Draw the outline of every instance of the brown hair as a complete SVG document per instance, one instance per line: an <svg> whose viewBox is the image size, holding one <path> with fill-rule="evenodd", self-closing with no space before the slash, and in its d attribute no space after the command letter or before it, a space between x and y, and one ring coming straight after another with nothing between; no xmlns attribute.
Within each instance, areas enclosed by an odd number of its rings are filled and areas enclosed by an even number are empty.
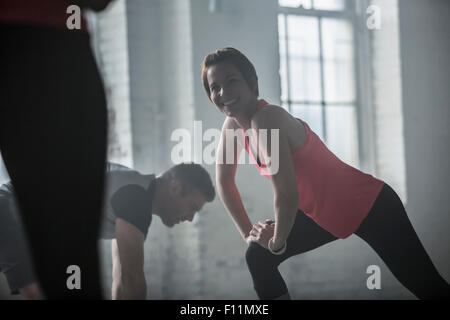
<svg viewBox="0 0 450 320"><path fill-rule="evenodd" d="M219 63L224 61L229 62L235 66L241 73L251 89L254 86L256 81L256 95L259 96L258 79L255 68L248 58L245 55L235 48L227 47L228 48L219 49L214 52L207 55L204 59L202 63L202 75L201 75L204 88L209 99L210 99L210 90L209 85L207 79L207 71L210 66L215 65Z"/></svg>
<svg viewBox="0 0 450 320"><path fill-rule="evenodd" d="M189 193L192 189L196 189L201 192L204 196L207 202L212 202L215 197L215 190L213 186L211 178L208 172L201 165L193 163L182 163L174 166L170 168L170 169L163 173L163 177L167 178L176 179L180 181L182 185L182 194L185 195Z"/></svg>

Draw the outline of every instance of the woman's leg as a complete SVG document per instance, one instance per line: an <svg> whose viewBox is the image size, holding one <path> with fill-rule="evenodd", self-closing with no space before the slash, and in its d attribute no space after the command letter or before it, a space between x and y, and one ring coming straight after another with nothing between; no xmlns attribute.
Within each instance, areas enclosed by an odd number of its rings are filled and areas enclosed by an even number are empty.
<svg viewBox="0 0 450 320"><path fill-rule="evenodd" d="M420 299L436 299L449 298L450 288L448 284L437 271L419 239L408 217L404 207L398 196L395 192L389 185L385 184L373 207L359 228L355 233L369 244L377 253L386 264L397 279L409 290Z"/></svg>
<svg viewBox="0 0 450 320"><path fill-rule="evenodd" d="M294 225L287 240L287 248L285 253L281 255L274 255L257 243L251 243L248 248L246 254L246 261L253 280L254 287L259 298L264 300L275 299L284 299L289 298L287 287L278 269L279 264L290 257L296 255L312 250L337 239L337 238L319 226L302 212L298 211Z"/></svg>

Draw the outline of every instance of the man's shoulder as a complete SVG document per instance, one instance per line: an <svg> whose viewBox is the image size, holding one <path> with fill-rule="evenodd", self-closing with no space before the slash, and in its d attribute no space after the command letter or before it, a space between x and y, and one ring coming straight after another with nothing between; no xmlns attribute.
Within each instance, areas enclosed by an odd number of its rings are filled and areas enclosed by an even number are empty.
<svg viewBox="0 0 450 320"><path fill-rule="evenodd" d="M130 184L138 185L146 188L150 182L155 178L155 174L143 174L136 170L131 169L124 171L126 170L111 171L106 174L107 185L124 186Z"/></svg>
<svg viewBox="0 0 450 320"><path fill-rule="evenodd" d="M138 229L146 236L152 219L152 212L151 201L149 201L149 196L145 187L135 184L128 184L121 187L111 196L110 203L116 217L120 218L133 225Z"/></svg>
<svg viewBox="0 0 450 320"><path fill-rule="evenodd" d="M133 183L137 183L140 181L142 174L136 170L129 168L125 169L117 168L111 168L111 170L107 171L105 175L106 175L106 180L108 184L119 184L121 185Z"/></svg>
<svg viewBox="0 0 450 320"><path fill-rule="evenodd" d="M108 161L106 164L106 172L119 171L133 171L133 169L129 167L122 164L117 163Z"/></svg>

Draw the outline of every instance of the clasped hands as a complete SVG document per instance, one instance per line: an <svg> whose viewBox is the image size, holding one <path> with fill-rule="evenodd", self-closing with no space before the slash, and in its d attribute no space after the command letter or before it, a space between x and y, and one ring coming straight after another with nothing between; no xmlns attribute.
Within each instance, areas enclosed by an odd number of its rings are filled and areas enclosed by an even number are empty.
<svg viewBox="0 0 450 320"><path fill-rule="evenodd" d="M268 249L268 244L270 239L273 237L275 228L275 223L274 221L270 219L266 219L265 222L260 221L256 224L254 224L252 229L249 234L249 235L246 239L247 243L254 242L258 243L260 245L266 249Z"/></svg>

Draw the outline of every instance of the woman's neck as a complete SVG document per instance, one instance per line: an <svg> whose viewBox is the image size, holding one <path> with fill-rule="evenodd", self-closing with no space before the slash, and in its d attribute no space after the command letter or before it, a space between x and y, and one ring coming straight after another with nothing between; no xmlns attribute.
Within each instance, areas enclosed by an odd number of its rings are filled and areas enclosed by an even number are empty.
<svg viewBox="0 0 450 320"><path fill-rule="evenodd" d="M254 115L257 111L257 107L259 100L257 99L255 103L247 108L241 113L238 114L235 118L235 119L240 126L245 130L250 129L251 127L251 122Z"/></svg>

